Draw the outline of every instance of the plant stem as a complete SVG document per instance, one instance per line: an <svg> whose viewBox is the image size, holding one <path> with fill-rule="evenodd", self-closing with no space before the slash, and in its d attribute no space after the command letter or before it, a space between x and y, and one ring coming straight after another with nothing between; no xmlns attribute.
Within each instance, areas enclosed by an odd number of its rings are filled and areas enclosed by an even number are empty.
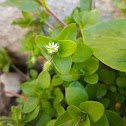
<svg viewBox="0 0 126 126"><path fill-rule="evenodd" d="M67 25L64 21L60 20L49 8L48 10L55 20L59 22L62 26L62 27L66 27Z"/></svg>
<svg viewBox="0 0 126 126"><path fill-rule="evenodd" d="M11 64L11 67L23 77L23 79L27 80L29 78L21 71L13 64Z"/></svg>
<svg viewBox="0 0 126 126"><path fill-rule="evenodd" d="M46 21L45 20L45 24L54 31L55 29L55 27L54 27Z"/></svg>
<svg viewBox="0 0 126 126"><path fill-rule="evenodd" d="M5 90L0 90L0 92L12 95L18 97L25 99L26 99L28 98L22 95L11 92L3 91Z"/></svg>
<svg viewBox="0 0 126 126"><path fill-rule="evenodd" d="M95 5L95 0L91 0L91 10L93 10Z"/></svg>
<svg viewBox="0 0 126 126"><path fill-rule="evenodd" d="M52 55L52 57L50 61L51 62L53 60L55 53Z"/></svg>
<svg viewBox="0 0 126 126"><path fill-rule="evenodd" d="M81 117L80 117L77 123L77 124L74 125L77 126L78 126L81 120Z"/></svg>
<svg viewBox="0 0 126 126"><path fill-rule="evenodd" d="M62 27L66 27L68 25L66 23L61 20L48 8L47 7L47 11L43 6L43 11L49 15L53 18L58 22L60 23ZM43 5L43 4L41 0L36 0L41 4L39 5Z"/></svg>

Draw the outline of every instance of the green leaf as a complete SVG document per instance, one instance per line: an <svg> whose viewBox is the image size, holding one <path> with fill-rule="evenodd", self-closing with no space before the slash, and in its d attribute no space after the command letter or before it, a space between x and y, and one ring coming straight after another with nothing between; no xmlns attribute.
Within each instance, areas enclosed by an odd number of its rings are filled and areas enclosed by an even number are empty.
<svg viewBox="0 0 126 126"><path fill-rule="evenodd" d="M89 96L89 99L95 100L96 99L97 85L98 84L93 85L91 84L87 84L85 88L85 89Z"/></svg>
<svg viewBox="0 0 126 126"><path fill-rule="evenodd" d="M55 98L53 102L54 107L56 107L56 105L57 105L62 101L64 97L62 92L61 92L60 88L56 88L54 92Z"/></svg>
<svg viewBox="0 0 126 126"><path fill-rule="evenodd" d="M91 27L87 29L82 30L83 37L86 44L91 45L92 48L94 52L94 54L100 61L114 69L121 71L126 72L126 64L125 60L126 54L126 39L125 35L126 23L126 19L118 19L116 20L112 20L103 22L98 24L93 27Z"/></svg>
<svg viewBox="0 0 126 126"><path fill-rule="evenodd" d="M52 120L47 123L47 126L54 126L54 125L56 121L57 120L52 119L54 120Z"/></svg>
<svg viewBox="0 0 126 126"><path fill-rule="evenodd" d="M85 72L86 77L87 75L91 75L96 72L99 67L99 60L94 57L91 57L85 61L84 62L79 64L79 66L80 70L86 71Z"/></svg>
<svg viewBox="0 0 126 126"><path fill-rule="evenodd" d="M77 87L83 89L84 89L84 88L80 82L79 81L75 81L73 82L68 86L71 87Z"/></svg>
<svg viewBox="0 0 126 126"><path fill-rule="evenodd" d="M96 94L97 98L101 98L106 95L107 91L107 87L105 85L99 84L97 88L97 93Z"/></svg>
<svg viewBox="0 0 126 126"><path fill-rule="evenodd" d="M107 111L106 109L105 114L108 120L109 124L109 126L123 126L123 122L120 116L115 112L108 110Z"/></svg>
<svg viewBox="0 0 126 126"><path fill-rule="evenodd" d="M37 117L38 114L40 109L40 106L37 106L35 110L27 115L25 118L24 122L29 122Z"/></svg>
<svg viewBox="0 0 126 126"><path fill-rule="evenodd" d="M70 70L71 71L67 74L64 74L60 76L61 79L65 81L74 81L79 79L80 77L80 72L78 68L78 65L77 67L75 63Z"/></svg>
<svg viewBox="0 0 126 126"><path fill-rule="evenodd" d="M99 10L94 10L87 12L88 11L83 11L79 13L75 13L73 16L74 19L77 24L79 25L80 29L85 28L91 27L91 26L95 25L100 22L100 14Z"/></svg>
<svg viewBox="0 0 126 126"><path fill-rule="evenodd" d="M91 126L109 126L109 123L105 115L103 115L102 118L95 123L91 123Z"/></svg>
<svg viewBox="0 0 126 126"><path fill-rule="evenodd" d="M38 9L39 5L35 0L8 0L6 1L10 3L8 3L10 7L11 4L11 6L15 6L19 9L25 12L28 12L33 11Z"/></svg>
<svg viewBox="0 0 126 126"><path fill-rule="evenodd" d="M63 80L59 78L61 77L57 74L53 76L52 80L51 85L56 86L61 85L63 82Z"/></svg>
<svg viewBox="0 0 126 126"><path fill-rule="evenodd" d="M55 38L59 35L57 34L61 34L59 33L64 29L61 27L59 28L57 28L54 32L53 30L52 37L53 38Z"/></svg>
<svg viewBox="0 0 126 126"><path fill-rule="evenodd" d="M11 2L8 0L5 1L1 3L0 2L0 6L6 7L9 6L13 6L12 2Z"/></svg>
<svg viewBox="0 0 126 126"><path fill-rule="evenodd" d="M88 11L91 9L91 0L80 0L80 8L83 12L83 10Z"/></svg>
<svg viewBox="0 0 126 126"><path fill-rule="evenodd" d="M82 114L81 110L77 107L73 105L71 105L67 107L67 111L72 118L78 119Z"/></svg>
<svg viewBox="0 0 126 126"><path fill-rule="evenodd" d="M100 98L99 101L100 102L104 105L105 109L106 108L108 107L110 103L110 99L108 98Z"/></svg>
<svg viewBox="0 0 126 126"><path fill-rule="evenodd" d="M33 81L23 83L21 86L22 89L24 94L27 96L29 96L32 97L30 96L35 97L39 95L37 95L41 89L40 88L37 84L37 80L33 80ZM29 89L29 87L30 87L30 88Z"/></svg>
<svg viewBox="0 0 126 126"><path fill-rule="evenodd" d="M29 97L26 101L23 108L23 113L28 113L34 110L37 106L39 102L38 98L33 97ZM30 88L30 87L29 86L29 88Z"/></svg>
<svg viewBox="0 0 126 126"><path fill-rule="evenodd" d="M47 114L45 114L41 116L36 125L37 126L46 126L47 124L51 119L51 117Z"/></svg>
<svg viewBox="0 0 126 126"><path fill-rule="evenodd" d="M98 69L99 78L100 76L101 80L107 84L110 84L114 82L116 78L116 73L115 75L114 71L105 69L100 69L99 71Z"/></svg>
<svg viewBox="0 0 126 126"><path fill-rule="evenodd" d="M51 78L49 72L47 71L42 71L39 75L37 79L37 82L41 88L45 89L49 87L50 86L50 82Z"/></svg>
<svg viewBox="0 0 126 126"><path fill-rule="evenodd" d="M46 49L45 48L44 46L50 44L48 43L55 40L49 37L46 37L41 35L37 35L35 39L35 42L38 47L42 50Z"/></svg>
<svg viewBox="0 0 126 126"><path fill-rule="evenodd" d="M72 61L78 63L82 62L86 60L91 56L93 52L91 48L89 46L82 43L78 43L80 44L77 44L77 48L72 57Z"/></svg>
<svg viewBox="0 0 126 126"><path fill-rule="evenodd" d="M3 69L2 67L3 72L9 72L10 63L6 63L8 64L4 64Z"/></svg>
<svg viewBox="0 0 126 126"><path fill-rule="evenodd" d="M103 116L104 112L104 107L101 103L94 101L87 101L80 104L80 106L81 110L87 113L89 117L92 122L96 122Z"/></svg>
<svg viewBox="0 0 126 126"><path fill-rule="evenodd" d="M60 51L59 50L59 55L62 57L67 57L73 54L76 49L76 43L72 42L74 41L66 40L61 40L57 43L59 43Z"/></svg>
<svg viewBox="0 0 126 126"><path fill-rule="evenodd" d="M68 86L70 87L66 88L65 94L67 103L69 104L67 105L73 105L78 106L83 102L87 101L88 99L88 95L84 88L80 88L80 86L75 86L77 87L73 86L75 87Z"/></svg>
<svg viewBox="0 0 126 126"><path fill-rule="evenodd" d="M126 77L118 77L116 80L116 84L120 87L126 87Z"/></svg>
<svg viewBox="0 0 126 126"><path fill-rule="evenodd" d="M97 73L94 73L94 74L84 77L85 82L87 82L89 84L96 84L97 83L99 78Z"/></svg>
<svg viewBox="0 0 126 126"><path fill-rule="evenodd" d="M32 78L36 78L38 75L38 74L37 70L33 69L31 69L30 72L30 74Z"/></svg>
<svg viewBox="0 0 126 126"><path fill-rule="evenodd" d="M61 32L56 38L57 41L62 40L70 40L75 41L76 37L76 24L72 23L73 24L69 24L69 25L65 27L66 28L61 31Z"/></svg>
<svg viewBox="0 0 126 126"><path fill-rule="evenodd" d="M58 54L55 54L54 59L53 57L53 62L55 67L59 73L64 74L69 73L70 69L71 69L72 61L71 57L67 57L63 58L59 57Z"/></svg>
<svg viewBox="0 0 126 126"><path fill-rule="evenodd" d="M64 112L61 116L60 115L56 121L54 126L74 126L75 124L75 120L70 116L68 112Z"/></svg>
<svg viewBox="0 0 126 126"><path fill-rule="evenodd" d="M59 116L62 115L65 111L64 107L59 104L56 106L57 115Z"/></svg>
<svg viewBox="0 0 126 126"><path fill-rule="evenodd" d="M65 81L74 81L79 79L80 77L80 75L79 74L71 73L67 73L69 74L65 74L61 75L61 79Z"/></svg>
<svg viewBox="0 0 126 126"><path fill-rule="evenodd" d="M85 120L81 122L80 122L79 126L91 126L90 123L89 117L87 116Z"/></svg>
<svg viewBox="0 0 126 126"><path fill-rule="evenodd" d="M98 10L94 10L87 12L83 12L81 13L83 22L84 24L84 28L87 28L97 24L100 23L100 16L101 18L100 11Z"/></svg>

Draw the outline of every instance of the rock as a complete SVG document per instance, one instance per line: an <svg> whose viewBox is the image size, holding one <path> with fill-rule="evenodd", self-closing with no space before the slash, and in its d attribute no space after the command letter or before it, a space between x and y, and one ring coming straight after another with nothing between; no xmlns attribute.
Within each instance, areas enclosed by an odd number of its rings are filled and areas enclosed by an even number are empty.
<svg viewBox="0 0 126 126"><path fill-rule="evenodd" d="M4 86L4 91L16 93L19 93L20 91L20 83L21 77L18 73L14 73L8 72L10 73L3 73L0 77L0 81ZM13 96L9 94L5 94L8 95L6 96L13 97Z"/></svg>

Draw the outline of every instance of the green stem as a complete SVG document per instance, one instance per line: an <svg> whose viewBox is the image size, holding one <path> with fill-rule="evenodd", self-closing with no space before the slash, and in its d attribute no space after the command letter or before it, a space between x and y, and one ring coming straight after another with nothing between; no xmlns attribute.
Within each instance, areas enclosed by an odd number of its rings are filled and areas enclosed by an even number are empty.
<svg viewBox="0 0 126 126"><path fill-rule="evenodd" d="M23 79L27 80L29 78L21 71L13 64L11 64L11 67L23 77Z"/></svg>
<svg viewBox="0 0 126 126"><path fill-rule="evenodd" d="M78 126L82 118L80 117L77 123L77 124L74 125L77 126Z"/></svg>
<svg viewBox="0 0 126 126"><path fill-rule="evenodd" d="M54 27L46 21L45 20L45 24L54 31L55 29L55 27Z"/></svg>

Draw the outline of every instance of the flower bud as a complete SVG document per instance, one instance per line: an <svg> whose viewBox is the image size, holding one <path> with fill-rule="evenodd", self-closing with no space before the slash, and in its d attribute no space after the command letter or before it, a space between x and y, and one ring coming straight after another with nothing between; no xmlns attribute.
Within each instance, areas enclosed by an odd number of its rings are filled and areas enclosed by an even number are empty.
<svg viewBox="0 0 126 126"><path fill-rule="evenodd" d="M48 60L44 65L43 70L46 71L50 68L51 64L50 60L49 62Z"/></svg>

